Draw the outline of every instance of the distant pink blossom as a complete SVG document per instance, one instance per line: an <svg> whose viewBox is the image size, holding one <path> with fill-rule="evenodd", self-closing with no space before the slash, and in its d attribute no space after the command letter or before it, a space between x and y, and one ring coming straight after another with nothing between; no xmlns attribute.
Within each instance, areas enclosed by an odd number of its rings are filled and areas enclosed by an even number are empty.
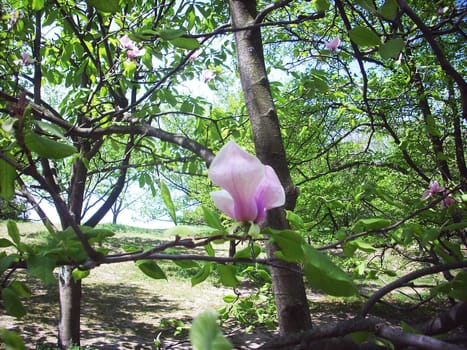
<svg viewBox="0 0 467 350"><path fill-rule="evenodd" d="M456 200L450 195L449 195L443 199L441 203L441 208L445 208L444 209L449 207L456 203Z"/></svg>
<svg viewBox="0 0 467 350"><path fill-rule="evenodd" d="M337 37L326 43L326 47L331 51L336 51L340 44L340 39Z"/></svg>
<svg viewBox="0 0 467 350"><path fill-rule="evenodd" d="M134 58L143 56L146 52L144 48L141 49L137 47L135 43L125 34L124 36L123 36L119 39L121 47L125 49L128 49L127 54L128 59L132 60Z"/></svg>
<svg viewBox="0 0 467 350"><path fill-rule="evenodd" d="M136 49L136 45L126 34L119 39L120 41L121 46L126 49Z"/></svg>
<svg viewBox="0 0 467 350"><path fill-rule="evenodd" d="M189 57L190 62L194 62L200 55L201 54L201 50L197 49L199 50L194 51Z"/></svg>
<svg viewBox="0 0 467 350"><path fill-rule="evenodd" d="M437 193L440 193L444 191L445 189L445 188L440 186L438 182L439 181L430 181L430 184L428 190L423 193L422 199L424 200L428 198Z"/></svg>
<svg viewBox="0 0 467 350"><path fill-rule="evenodd" d="M24 12L21 10L15 10L11 12L10 13L10 17L9 22L10 20L10 27L13 27L18 21L19 20L24 18Z"/></svg>
<svg viewBox="0 0 467 350"><path fill-rule="evenodd" d="M127 56L130 60L136 58L136 57L140 57L144 55L146 51L145 50L144 48L141 49L135 48L134 49L127 51Z"/></svg>
<svg viewBox="0 0 467 350"><path fill-rule="evenodd" d="M34 64L36 61L36 59L32 58L29 54L25 53L22 53L21 58L22 59L14 60L15 65L16 64L19 65L27 65Z"/></svg>
<svg viewBox="0 0 467 350"><path fill-rule="evenodd" d="M444 11L443 6L439 6L437 11L439 15L440 13L440 15L443 14L443 9Z"/></svg>
<svg viewBox="0 0 467 350"><path fill-rule="evenodd" d="M208 69L204 70L203 70L201 74L201 77L204 82L207 82L211 80L215 77L215 73L212 71Z"/></svg>

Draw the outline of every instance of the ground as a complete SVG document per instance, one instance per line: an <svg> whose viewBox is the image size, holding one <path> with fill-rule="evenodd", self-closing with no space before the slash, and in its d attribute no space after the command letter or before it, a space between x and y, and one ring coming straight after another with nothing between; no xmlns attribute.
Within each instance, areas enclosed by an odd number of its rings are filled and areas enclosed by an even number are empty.
<svg viewBox="0 0 467 350"><path fill-rule="evenodd" d="M168 280L154 280L142 274L132 262L101 266L92 270L91 275L83 280L83 288L81 334L81 344L100 349L158 349L154 341L159 340L163 344L161 349L191 349L187 340L187 330L193 318L202 311L208 309L217 309L225 305L223 299L225 295L232 294L232 290L218 285L214 278L192 287L189 276L180 276L180 272L167 270ZM26 280L33 289L33 296L23 301L29 314L19 321L3 314L0 319L0 326L17 331L23 336L29 349L38 348L45 349L44 344L56 344L58 310L56 285L45 286L20 271L17 278ZM313 320L315 326L352 317L360 309L363 299L343 300L330 298L310 290L308 292ZM223 325L223 332L232 339L237 349L255 349L277 333L262 327L257 327L252 331L245 332L245 328L230 322ZM379 306L374 311L376 315L388 318L396 323L401 319L417 321L432 315L436 310L427 307L409 315ZM156 244L161 237L155 237L153 233L134 234L119 233L112 244L123 241L127 244L135 244L141 240L150 245ZM249 284L241 290L244 295L255 291L256 286ZM163 267L168 269L169 264Z"/></svg>

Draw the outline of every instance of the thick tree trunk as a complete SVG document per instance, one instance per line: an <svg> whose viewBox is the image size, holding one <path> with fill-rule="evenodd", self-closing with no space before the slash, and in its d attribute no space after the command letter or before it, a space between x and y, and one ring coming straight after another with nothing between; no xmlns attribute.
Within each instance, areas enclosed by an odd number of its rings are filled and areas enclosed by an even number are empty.
<svg viewBox="0 0 467 350"><path fill-rule="evenodd" d="M73 267L69 266L61 266L59 273L59 293L60 315L58 341L59 349L67 349L73 345L79 345L80 341L80 318L81 296L81 281L75 282L72 276Z"/></svg>
<svg viewBox="0 0 467 350"><path fill-rule="evenodd" d="M257 157L264 163L273 167L278 175L286 191L286 209L294 209L298 192L291 180L282 140L279 123L272 97L265 67L261 35L259 28L235 31L236 51L242 86L252 126ZM278 310L280 330L281 334L297 332L311 327L311 320L302 275L298 266L278 260L271 269L275 299ZM233 27L237 29L250 26L255 22L256 12L256 1L250 0L229 0ZM282 229L289 228L283 208L270 211L267 220L267 225L276 229ZM270 258L274 258L277 247L269 245L267 250Z"/></svg>

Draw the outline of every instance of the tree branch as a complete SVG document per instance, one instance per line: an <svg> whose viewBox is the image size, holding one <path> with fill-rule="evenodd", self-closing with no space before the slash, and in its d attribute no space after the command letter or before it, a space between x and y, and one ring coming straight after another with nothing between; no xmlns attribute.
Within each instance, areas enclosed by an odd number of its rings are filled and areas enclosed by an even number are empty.
<svg viewBox="0 0 467 350"><path fill-rule="evenodd" d="M376 292L366 301L361 310L358 317L365 317L376 302L384 296L393 290L405 285L408 282L424 276L455 269L463 268L467 268L467 261L458 262L433 266L421 269L410 273L388 284L381 288Z"/></svg>

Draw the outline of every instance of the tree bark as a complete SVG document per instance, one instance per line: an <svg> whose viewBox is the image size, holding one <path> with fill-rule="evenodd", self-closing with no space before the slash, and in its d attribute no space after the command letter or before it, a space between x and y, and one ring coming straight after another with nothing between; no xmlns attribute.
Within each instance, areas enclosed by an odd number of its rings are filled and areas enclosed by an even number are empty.
<svg viewBox="0 0 467 350"><path fill-rule="evenodd" d="M81 285L81 281L75 282L72 276L73 267L69 266L61 266L59 273L59 295L60 315L58 335L58 344L61 349L67 349L73 345L79 345L80 341L80 319L81 297L82 290Z"/></svg>
<svg viewBox="0 0 467 350"><path fill-rule="evenodd" d="M252 127L257 156L264 163L273 167L286 191L286 209L294 209L298 192L291 179L289 171L282 139L280 127L271 92L265 66L260 28L244 30L237 29L253 25L257 16L256 1L250 0L229 0L233 28L238 30L235 32L238 66L240 73L242 87ZM300 269L297 265L277 260L271 270L275 299L278 311L280 331L281 334L297 332L311 327L311 320L302 275ZM288 225L283 208L270 210L267 219L267 225L276 229L286 229ZM270 243L267 248L269 258L275 258L274 253L278 248Z"/></svg>

